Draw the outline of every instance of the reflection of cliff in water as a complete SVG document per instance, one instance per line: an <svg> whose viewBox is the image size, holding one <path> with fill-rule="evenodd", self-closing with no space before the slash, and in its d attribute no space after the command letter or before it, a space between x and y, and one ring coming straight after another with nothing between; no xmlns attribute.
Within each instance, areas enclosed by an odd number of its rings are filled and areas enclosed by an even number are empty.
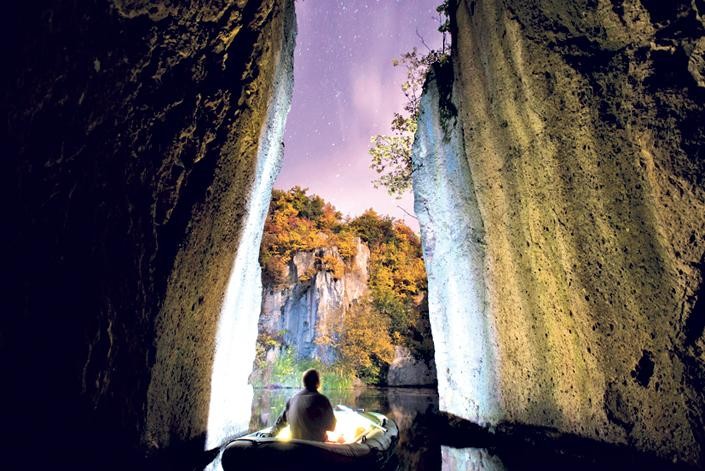
<svg viewBox="0 0 705 471"><path fill-rule="evenodd" d="M348 390L324 391L333 405L340 404L372 411L377 411L387 415L398 424L400 432L400 439L396 449L399 462L399 470L409 470L440 469L441 459L439 442L432 429L432 419L438 412L438 395L434 389L421 388L417 389L407 388L366 388ZM297 391L293 389L257 389L254 394L250 430L257 430L272 425L283 408L288 398Z"/></svg>
<svg viewBox="0 0 705 471"><path fill-rule="evenodd" d="M481 471L502 471L506 469L502 461L498 456L487 450L482 448L455 448L447 446L441 446L442 464L442 471L468 470Z"/></svg>

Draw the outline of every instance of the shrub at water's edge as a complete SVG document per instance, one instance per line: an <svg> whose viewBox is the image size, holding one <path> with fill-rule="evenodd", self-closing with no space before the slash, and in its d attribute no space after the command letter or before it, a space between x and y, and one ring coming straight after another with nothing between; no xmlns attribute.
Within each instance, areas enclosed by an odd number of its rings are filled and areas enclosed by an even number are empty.
<svg viewBox="0 0 705 471"><path fill-rule="evenodd" d="M261 376L253 380L253 386L261 388L273 385L277 387L288 388L301 388L302 375L307 369L314 368L320 372L322 380L321 389L326 390L349 389L359 384L353 371L340 364L327 365L317 359L298 359L293 348L283 347L275 360L268 365L271 370L271 374L265 382Z"/></svg>

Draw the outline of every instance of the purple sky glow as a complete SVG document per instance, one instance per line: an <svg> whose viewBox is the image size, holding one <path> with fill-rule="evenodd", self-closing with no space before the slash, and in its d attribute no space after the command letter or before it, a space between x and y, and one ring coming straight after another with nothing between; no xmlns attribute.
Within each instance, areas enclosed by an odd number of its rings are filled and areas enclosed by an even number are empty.
<svg viewBox="0 0 705 471"><path fill-rule="evenodd" d="M417 31L431 48L439 48L441 40L435 8L441 0L296 0L298 32L295 54L295 80L293 101L286 128L283 167L274 187L285 190L296 184L322 196L344 214L354 216L371 207L381 213L403 219L417 231L419 225L396 206L413 213L413 197L409 191L400 201L390 197L384 189L375 189L371 182L377 175L370 167L369 144L371 135L388 133L393 113L402 109L404 100L400 87L405 77L405 68L392 66L392 59L415 47L422 51L427 50L417 35Z"/></svg>

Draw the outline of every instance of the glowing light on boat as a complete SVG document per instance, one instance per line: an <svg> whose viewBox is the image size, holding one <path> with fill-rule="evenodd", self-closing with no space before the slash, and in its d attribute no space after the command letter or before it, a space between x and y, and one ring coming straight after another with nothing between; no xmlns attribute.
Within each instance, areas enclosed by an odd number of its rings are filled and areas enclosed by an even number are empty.
<svg viewBox="0 0 705 471"><path fill-rule="evenodd" d="M291 430L289 426L288 425L283 428L280 431L276 436L275 438L278 440L283 441L290 441L292 438Z"/></svg>
<svg viewBox="0 0 705 471"><path fill-rule="evenodd" d="M341 410L336 410L334 413L336 417L336 426L334 431L327 431L327 442L343 444L348 444L357 442L365 435L371 432L375 428L383 429L373 422L373 421L349 408L344 408ZM282 441L290 441L292 436L290 427L287 425L279 431L275 438Z"/></svg>

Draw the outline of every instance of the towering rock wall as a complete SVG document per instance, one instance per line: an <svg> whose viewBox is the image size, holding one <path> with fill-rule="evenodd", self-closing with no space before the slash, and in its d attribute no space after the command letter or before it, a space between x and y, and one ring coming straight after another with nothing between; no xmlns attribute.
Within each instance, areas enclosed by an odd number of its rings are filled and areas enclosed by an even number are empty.
<svg viewBox="0 0 705 471"><path fill-rule="evenodd" d="M703 79L705 5L697 1L566 1L462 0L451 9L454 45L451 70L438 69L424 99L414 158L418 168L414 183L429 278L429 296L438 371L442 409L485 424L512 422L546 426L600 440L624 444L687 462L703 462L705 361L703 357L705 232L705 83ZM459 265L447 259L452 242L461 244Z"/></svg>
<svg viewBox="0 0 705 471"><path fill-rule="evenodd" d="M206 448L212 449L220 446L231 436L248 430L251 412L250 408L252 388L249 382L250 366L255 356L258 320L261 303L262 275L259 263L259 249L263 236L262 231L271 197L273 185L279 171L283 154L284 131L293 93L293 57L296 29L293 2L285 2L281 13L283 20L282 27L269 37L267 46L274 49L272 74L266 78L271 82L265 118L259 133L254 180L244 201L245 209L239 240L220 312L215 340L215 350L210 376L210 394Z"/></svg>
<svg viewBox="0 0 705 471"><path fill-rule="evenodd" d="M496 368L492 325L486 313L486 282L484 278L485 238L483 223L473 188L472 177L465 153L462 130L455 116L457 109L448 99L453 78L450 63L441 68L435 68L426 84L420 104L420 114L413 152L415 210L420 222L424 258L427 270L429 313L434 341L441 409L476 422L492 422L500 418L496 384Z"/></svg>
<svg viewBox="0 0 705 471"><path fill-rule="evenodd" d="M276 168L280 141L261 143L267 129L280 130L289 102L294 26L292 0L199 2L186 6L174 1L112 1L106 2L19 2L5 8L4 40L3 107L7 117L3 135L5 213L11 227L3 231L6 269L10 272L0 350L9 415L4 422L9 447L20 458L28 448L42 448L42 454L32 453L32 467L40 467L42 460L92 469L119 467L134 469L144 456L159 451L169 454L183 447L203 450L209 408L216 327L237 248L244 243L258 247L257 240L244 236L246 223L260 226L269 196L263 158Z"/></svg>

